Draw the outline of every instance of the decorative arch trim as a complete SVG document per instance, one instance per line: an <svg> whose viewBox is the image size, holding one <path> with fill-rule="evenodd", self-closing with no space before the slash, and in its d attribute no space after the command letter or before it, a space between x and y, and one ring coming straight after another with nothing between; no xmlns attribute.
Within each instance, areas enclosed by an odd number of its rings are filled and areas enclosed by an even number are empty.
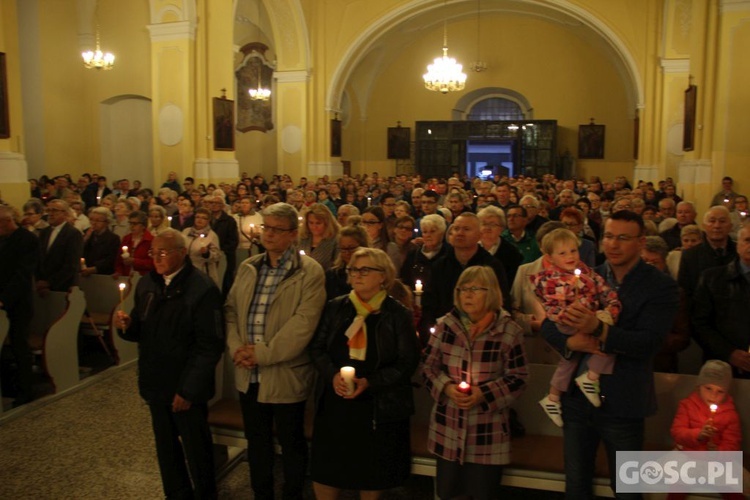
<svg viewBox="0 0 750 500"><path fill-rule="evenodd" d="M456 121L460 120L464 120L474 105L483 100L494 97L502 98L510 100L518 104L524 113L526 119L533 119L533 109L530 103L526 97L516 91L509 89L497 87L486 87L469 92L463 95L457 102L452 112L452 120Z"/></svg>

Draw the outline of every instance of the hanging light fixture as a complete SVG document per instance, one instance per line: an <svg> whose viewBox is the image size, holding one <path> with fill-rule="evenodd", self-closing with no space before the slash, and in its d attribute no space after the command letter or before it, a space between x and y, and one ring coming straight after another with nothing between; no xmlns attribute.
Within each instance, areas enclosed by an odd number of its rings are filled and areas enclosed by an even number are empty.
<svg viewBox="0 0 750 500"><path fill-rule="evenodd" d="M427 72L423 76L426 89L433 91L438 91L444 94L450 92L463 90L465 86L466 74L462 70L462 65L456 62L455 58L448 58L447 31L447 18L444 23L443 56L435 59L433 64L428 65Z"/></svg>
<svg viewBox="0 0 750 500"><path fill-rule="evenodd" d="M249 89L248 92L251 100L258 101L266 101L270 99L271 93L271 89L261 87L261 70L259 67L258 76L258 84L257 89L253 88Z"/></svg>
<svg viewBox="0 0 750 500"><path fill-rule="evenodd" d="M89 50L82 53L85 68L89 69L106 70L110 70L113 68L115 57L111 52L103 52L100 47L100 38L98 18L98 1L95 10L96 27L95 38L95 50L93 51Z"/></svg>
<svg viewBox="0 0 750 500"><path fill-rule="evenodd" d="M480 58L480 45L481 41L480 30L481 25L480 22L480 0L477 0L477 59L469 65L472 71L479 72L485 71L488 67L486 62L482 61Z"/></svg>

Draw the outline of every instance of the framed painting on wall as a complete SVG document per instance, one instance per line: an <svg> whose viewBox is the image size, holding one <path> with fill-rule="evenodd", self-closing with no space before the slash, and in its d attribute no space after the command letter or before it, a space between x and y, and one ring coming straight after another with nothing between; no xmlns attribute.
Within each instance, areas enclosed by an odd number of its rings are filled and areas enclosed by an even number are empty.
<svg viewBox="0 0 750 500"><path fill-rule="evenodd" d="M223 98L213 98L214 141L214 150L221 151L232 151L235 149L234 144L234 101Z"/></svg>
<svg viewBox="0 0 750 500"><path fill-rule="evenodd" d="M410 148L411 136L409 127L401 127L399 123L398 127L388 127L387 158L390 159L410 159Z"/></svg>
<svg viewBox="0 0 750 500"><path fill-rule="evenodd" d="M8 93L7 88L6 53L0 53L0 138L6 139L10 137L9 114Z"/></svg>
<svg viewBox="0 0 750 500"><path fill-rule="evenodd" d="M685 151L691 151L694 149L695 133L696 108L697 96L697 87L694 85L689 85L688 89L685 92L684 115L683 149Z"/></svg>
<svg viewBox="0 0 750 500"><path fill-rule="evenodd" d="M579 126L579 134L578 157L581 159L604 159L605 126L592 124Z"/></svg>
<svg viewBox="0 0 750 500"><path fill-rule="evenodd" d="M331 140L331 148L330 157L342 157L342 124L341 120L337 119L331 119L331 127L330 131L331 135L330 142Z"/></svg>

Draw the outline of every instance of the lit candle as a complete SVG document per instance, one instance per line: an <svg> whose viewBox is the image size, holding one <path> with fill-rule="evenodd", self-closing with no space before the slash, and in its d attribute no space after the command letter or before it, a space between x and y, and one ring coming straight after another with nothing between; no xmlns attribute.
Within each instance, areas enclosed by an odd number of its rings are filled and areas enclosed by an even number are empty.
<svg viewBox="0 0 750 500"><path fill-rule="evenodd" d="M578 299L579 295L579 283L581 272L580 268L579 270L577 267L574 271L575 277L575 281L574 285L575 291L575 296L576 300Z"/></svg>
<svg viewBox="0 0 750 500"><path fill-rule="evenodd" d="M300 250L299 252L302 256L306 255L305 251L304 250Z"/></svg>
<svg viewBox="0 0 750 500"><path fill-rule="evenodd" d="M119 283L118 288L119 286L120 303L122 304L124 301L124 291L126 287L126 284L124 283Z"/></svg>
<svg viewBox="0 0 750 500"><path fill-rule="evenodd" d="M429 330L431 335L434 335L436 330L435 327L431 327Z"/></svg>
<svg viewBox="0 0 750 500"><path fill-rule="evenodd" d="M714 404L712 404L709 406L712 416L715 415L716 412L718 408L718 405Z"/></svg>
<svg viewBox="0 0 750 500"><path fill-rule="evenodd" d="M747 213L744 211L740 211L741 218L742 216L743 218L746 217Z"/></svg>
<svg viewBox="0 0 750 500"><path fill-rule="evenodd" d="M458 384L457 389L458 391L464 394L469 394L471 391L471 386L466 381L462 381Z"/></svg>
<svg viewBox="0 0 750 500"><path fill-rule="evenodd" d="M85 258L81 258L80 261L81 266L81 270L85 270L86 268L87 267Z"/></svg>
<svg viewBox="0 0 750 500"><path fill-rule="evenodd" d="M347 394L352 394L354 391L354 384L355 368L350 366L345 366L340 369L340 375L344 380L347 386Z"/></svg>
<svg viewBox="0 0 750 500"><path fill-rule="evenodd" d="M416 280L415 285L415 292L419 294L420 292L421 294L423 290L423 286L421 280Z"/></svg>
<svg viewBox="0 0 750 500"><path fill-rule="evenodd" d="M371 206L371 197L368 196L367 199L367 203L368 207Z"/></svg>
<svg viewBox="0 0 750 500"><path fill-rule="evenodd" d="M172 216L168 216L167 218L170 223L171 223L172 219Z"/></svg>
<svg viewBox="0 0 750 500"><path fill-rule="evenodd" d="M125 259L130 257L129 250L127 246L122 246L122 258Z"/></svg>

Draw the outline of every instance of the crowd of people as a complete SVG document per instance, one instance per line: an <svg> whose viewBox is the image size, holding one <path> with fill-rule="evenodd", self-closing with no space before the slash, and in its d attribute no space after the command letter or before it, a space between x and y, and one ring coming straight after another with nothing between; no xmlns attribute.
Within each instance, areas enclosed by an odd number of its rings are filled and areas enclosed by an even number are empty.
<svg viewBox="0 0 750 500"><path fill-rule="evenodd" d="M437 494L441 497L495 498L510 453L509 408L525 388L528 362L546 362L544 346L552 346L560 363L539 411L561 426L570 445L565 447L566 491L570 498L591 498L596 443L604 441L613 475L616 451L642 449L645 418L656 413L653 371L680 372L677 355L695 339L713 371L702 378L695 401L724 401L731 377L750 378L750 331L740 316L750 300L750 230L747 197L735 192L728 176L700 220L694 203L681 199L672 179L631 185L623 176L604 183L600 178L563 180L551 175L483 178L360 175L313 179L242 174L240 182L203 185L171 173L159 189L83 173L75 183L68 175L31 181L31 197L19 211L3 205L0 214L0 304L10 316L10 340L18 371L17 405L31 400L31 357L27 341L33 292L65 291L90 274L141 275L133 311L117 313L122 337L140 343L139 388L151 411L166 497L213 496L216 490L206 415L213 388L214 368L226 344L235 366L235 379L245 423L252 488L257 498L273 498L274 435L283 449L284 498L300 498L309 457L302 424L308 398L314 393L315 411L311 472L317 498L336 498L342 488L360 490L363 498L377 498L383 490L400 485L409 474L409 417L414 411L411 380L418 369L434 399L428 446L438 459ZM722 429L703 425L694 432L698 442L719 442Z"/></svg>

